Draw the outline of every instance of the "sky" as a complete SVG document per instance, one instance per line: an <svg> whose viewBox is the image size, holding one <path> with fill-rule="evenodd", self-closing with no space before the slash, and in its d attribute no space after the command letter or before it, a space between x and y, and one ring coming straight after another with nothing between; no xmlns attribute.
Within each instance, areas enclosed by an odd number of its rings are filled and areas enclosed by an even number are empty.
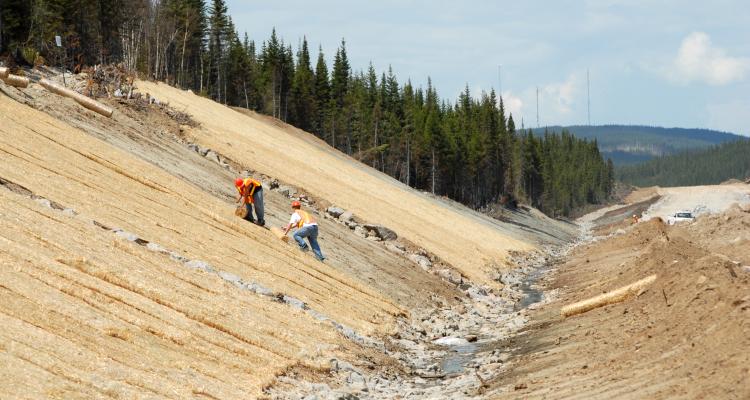
<svg viewBox="0 0 750 400"><path fill-rule="evenodd" d="M321 46L329 62L345 37L347 52L353 70L366 70L371 61L379 72L391 67L401 83L409 79L416 86L425 87L430 76L441 97L453 102L467 85L474 96L500 87L506 108L511 111L518 126L537 127L537 90L539 91L539 126L587 124L590 97L590 120L593 125L624 124L713 129L750 136L750 4L747 0L677 1L606 0L554 1L443 1L409 0L349 1L325 0L253 1L227 0L229 11L240 34L246 33L258 43L268 39L272 29L295 49L303 36L313 50Z"/></svg>

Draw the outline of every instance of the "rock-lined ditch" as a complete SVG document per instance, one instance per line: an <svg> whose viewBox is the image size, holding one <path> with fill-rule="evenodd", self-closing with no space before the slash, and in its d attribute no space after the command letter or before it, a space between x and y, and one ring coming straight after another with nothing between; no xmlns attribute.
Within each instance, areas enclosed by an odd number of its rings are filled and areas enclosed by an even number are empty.
<svg viewBox="0 0 750 400"><path fill-rule="evenodd" d="M406 373L396 373L394 369L369 365L356 366L332 358L329 370L318 374L316 379L309 379L309 375L286 375L278 378L276 384L266 390L269 399L393 399L482 398L488 395L489 381L509 369L517 341L523 338L518 334L528 321L528 312L541 302L551 301L556 293L543 293L539 285L546 272L569 251L572 245L550 248L531 254L518 254L513 257L514 270L500 275L498 280L504 283L503 288L490 290L465 282L461 284L468 296L456 305L414 311L410 317L399 319L396 334L384 339L385 353L397 361Z"/></svg>

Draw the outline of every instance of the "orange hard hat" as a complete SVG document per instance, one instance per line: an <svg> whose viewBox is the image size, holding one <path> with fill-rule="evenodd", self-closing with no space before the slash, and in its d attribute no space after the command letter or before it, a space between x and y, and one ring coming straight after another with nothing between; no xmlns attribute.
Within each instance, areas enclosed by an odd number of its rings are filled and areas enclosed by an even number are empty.
<svg viewBox="0 0 750 400"><path fill-rule="evenodd" d="M237 178L235 181L235 186L238 187L242 186L244 182L245 181L241 178Z"/></svg>
<svg viewBox="0 0 750 400"><path fill-rule="evenodd" d="M301 207L301 203L300 202L295 200L291 204L292 208L299 208Z"/></svg>

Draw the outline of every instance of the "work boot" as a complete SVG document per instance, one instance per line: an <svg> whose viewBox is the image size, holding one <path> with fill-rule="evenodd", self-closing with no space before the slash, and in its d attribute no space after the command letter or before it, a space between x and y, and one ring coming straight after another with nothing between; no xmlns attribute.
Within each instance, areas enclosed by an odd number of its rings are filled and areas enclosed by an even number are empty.
<svg viewBox="0 0 750 400"><path fill-rule="evenodd" d="M258 221L256 224L259 226L263 227L264 225L265 227L265 221Z"/></svg>

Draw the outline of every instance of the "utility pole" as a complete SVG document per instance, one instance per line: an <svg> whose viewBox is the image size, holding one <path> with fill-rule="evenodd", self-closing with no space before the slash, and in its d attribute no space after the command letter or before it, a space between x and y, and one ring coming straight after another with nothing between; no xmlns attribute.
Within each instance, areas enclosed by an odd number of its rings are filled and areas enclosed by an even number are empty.
<svg viewBox="0 0 750 400"><path fill-rule="evenodd" d="M540 128L539 115L539 89L537 85L536 92L536 116L537 128Z"/></svg>
<svg viewBox="0 0 750 400"><path fill-rule="evenodd" d="M587 69L587 114L588 126L591 126L590 111L590 84L589 69Z"/></svg>

